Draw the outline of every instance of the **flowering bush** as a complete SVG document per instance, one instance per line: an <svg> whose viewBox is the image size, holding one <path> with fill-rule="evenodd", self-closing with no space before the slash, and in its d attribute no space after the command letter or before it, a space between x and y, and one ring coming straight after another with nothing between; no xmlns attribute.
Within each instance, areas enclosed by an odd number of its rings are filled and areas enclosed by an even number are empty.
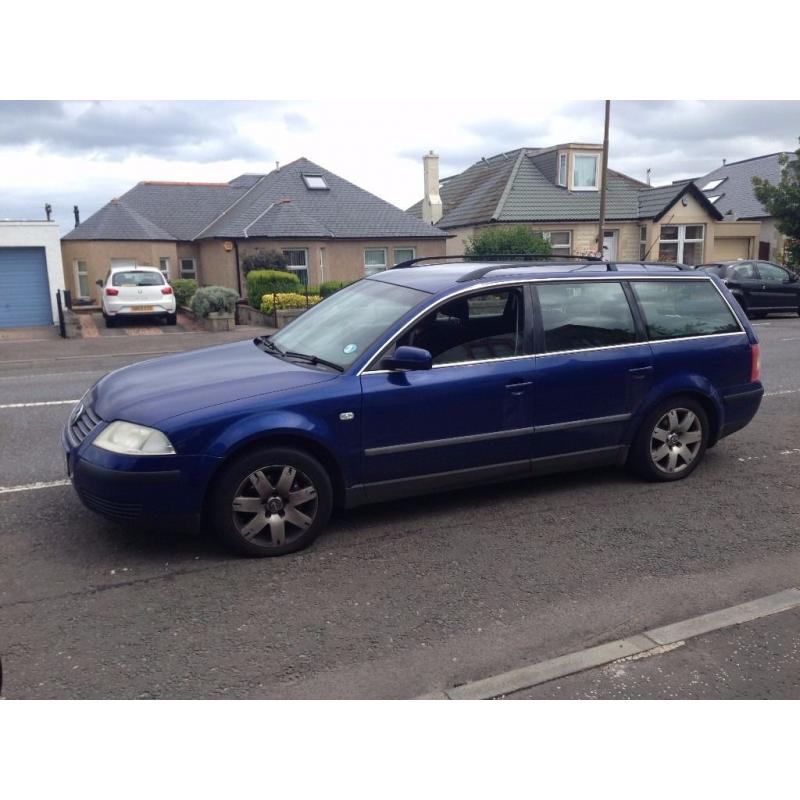
<svg viewBox="0 0 800 800"><path fill-rule="evenodd" d="M265 294L262 298L260 309L262 313L271 314L277 309L302 309L320 302L322 298L318 295L308 295L297 293L278 293L276 294Z"/></svg>

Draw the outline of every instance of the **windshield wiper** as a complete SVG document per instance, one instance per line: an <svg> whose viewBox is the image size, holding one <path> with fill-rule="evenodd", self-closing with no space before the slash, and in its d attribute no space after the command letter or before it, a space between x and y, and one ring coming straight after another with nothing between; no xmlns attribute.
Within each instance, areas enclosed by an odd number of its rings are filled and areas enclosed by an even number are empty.
<svg viewBox="0 0 800 800"><path fill-rule="evenodd" d="M254 343L266 351L274 353L282 357L285 353L278 346L274 344L268 336L259 336L254 339Z"/></svg>
<svg viewBox="0 0 800 800"><path fill-rule="evenodd" d="M322 365L336 370L339 372L344 372L344 367L331 361L328 361L317 356L290 351L286 351L283 355L300 360L306 361L314 365Z"/></svg>

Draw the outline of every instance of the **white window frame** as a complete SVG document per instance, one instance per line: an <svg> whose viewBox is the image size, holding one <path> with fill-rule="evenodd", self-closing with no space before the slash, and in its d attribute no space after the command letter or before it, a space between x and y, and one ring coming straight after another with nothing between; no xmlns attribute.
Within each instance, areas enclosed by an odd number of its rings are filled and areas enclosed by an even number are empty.
<svg viewBox="0 0 800 800"><path fill-rule="evenodd" d="M712 180L705 184L701 189L701 191L710 191L715 189L724 182L725 178L721 178L723 179L718 179Z"/></svg>
<svg viewBox="0 0 800 800"><path fill-rule="evenodd" d="M381 271L385 271L388 267L388 248L372 247L370 248L364 248L364 271L366 276L375 274ZM383 251L383 265L381 266L367 264L367 251Z"/></svg>
<svg viewBox="0 0 800 800"><path fill-rule="evenodd" d="M308 285L309 277L309 261L308 248L300 248L302 247L290 248L282 248L283 255L286 256L288 252L297 253L302 252L304 255L304 265L293 265L287 264L287 270L294 272L305 272L306 281L302 281L302 277L298 276L302 284L306 286Z"/></svg>
<svg viewBox="0 0 800 800"><path fill-rule="evenodd" d="M541 236L551 243L551 248L553 255L564 254L569 255L572 251L572 230L559 230L543 231ZM552 244L552 234L564 234L565 232L568 236L568 242L566 245L560 244ZM566 251L566 253L560 253L556 251Z"/></svg>
<svg viewBox="0 0 800 800"><path fill-rule="evenodd" d="M197 257L179 257L179 277L182 279L190 279L197 280ZM192 274L190 275L185 274L184 263L187 261L192 262Z"/></svg>
<svg viewBox="0 0 800 800"><path fill-rule="evenodd" d="M688 243L693 244L700 243L702 246L702 250L699 263L703 263L703 258L705 254L705 225L701 223L690 223L686 224L677 224L661 225L659 232L659 260L661 260L661 244L673 244L677 243L678 247L676 259L676 263L684 263L684 245ZM664 227L678 227L678 235L677 239L663 239L661 232ZM690 239L686 237L686 227L699 227L702 232L702 237Z"/></svg>
<svg viewBox="0 0 800 800"><path fill-rule="evenodd" d="M559 153L558 158L558 166L557 183L559 186L566 187L568 178L568 153ZM563 168L563 174L562 171L562 166Z"/></svg>
<svg viewBox="0 0 800 800"><path fill-rule="evenodd" d="M395 264L400 263L404 261L416 258L416 247L394 247L393 250L393 263ZM398 259L397 252L400 250L411 251L411 256L407 259Z"/></svg>
<svg viewBox="0 0 800 800"><path fill-rule="evenodd" d="M320 174L303 174L302 176L305 184L309 190L316 191L322 191L330 189L324 176ZM312 185L312 181L319 181L323 185Z"/></svg>
<svg viewBox="0 0 800 800"><path fill-rule="evenodd" d="M599 186L599 155L591 153L573 153L572 178L572 191L597 191ZM577 186L575 182L575 177L576 161L581 158L593 159L595 162L595 184L592 186Z"/></svg>
<svg viewBox="0 0 800 800"><path fill-rule="evenodd" d="M88 265L86 261L82 259L74 259L74 271L76 294L76 299L90 299L91 295L91 285L89 281L89 276ZM89 293L85 295L81 293L80 282L80 276L81 274L79 265L84 264L84 276L86 277Z"/></svg>
<svg viewBox="0 0 800 800"><path fill-rule="evenodd" d="M168 283L170 279L170 257L159 257L159 270ZM162 262L165 262L166 266L162 266Z"/></svg>

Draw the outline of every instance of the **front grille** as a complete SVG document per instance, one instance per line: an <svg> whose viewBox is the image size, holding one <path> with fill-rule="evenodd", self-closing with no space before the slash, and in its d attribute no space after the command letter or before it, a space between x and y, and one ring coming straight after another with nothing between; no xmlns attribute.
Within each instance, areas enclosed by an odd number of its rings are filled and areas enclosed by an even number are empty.
<svg viewBox="0 0 800 800"><path fill-rule="evenodd" d="M70 440L73 447L79 445L97 425L101 421L88 404L81 404L72 413L67 428Z"/></svg>
<svg viewBox="0 0 800 800"><path fill-rule="evenodd" d="M90 509L105 516L120 519L133 519L141 515L142 511L142 505L133 503L123 503L109 500L96 495L77 485L78 493L83 503Z"/></svg>

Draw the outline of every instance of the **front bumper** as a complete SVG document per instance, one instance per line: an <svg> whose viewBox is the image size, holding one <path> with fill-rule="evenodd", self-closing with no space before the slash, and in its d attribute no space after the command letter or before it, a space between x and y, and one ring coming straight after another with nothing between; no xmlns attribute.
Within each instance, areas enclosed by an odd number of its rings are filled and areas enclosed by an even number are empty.
<svg viewBox="0 0 800 800"><path fill-rule="evenodd" d="M65 453L67 473L80 499L87 508L109 518L125 520L196 516L201 514L205 495L210 479L219 463L218 459L206 456L131 456L113 453L95 447L90 443L106 424L100 420L81 442L77 442L72 416L62 432L62 444Z"/></svg>

